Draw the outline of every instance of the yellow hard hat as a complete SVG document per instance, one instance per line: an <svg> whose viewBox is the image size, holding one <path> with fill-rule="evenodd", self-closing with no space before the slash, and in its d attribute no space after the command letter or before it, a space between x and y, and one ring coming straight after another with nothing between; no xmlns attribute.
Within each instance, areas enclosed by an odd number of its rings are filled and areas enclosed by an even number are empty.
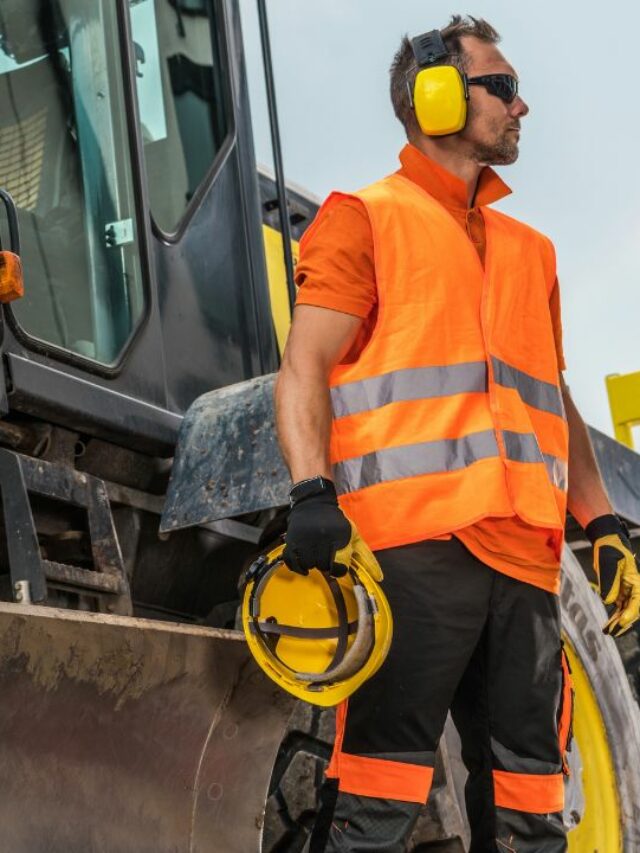
<svg viewBox="0 0 640 853"><path fill-rule="evenodd" d="M248 571L242 605L242 622L246 639L254 658L266 674L286 691L303 700L321 706L333 706L344 700L377 671L388 653L392 636L392 617L388 602L378 582L383 577L376 558L354 529L353 546L349 568L344 576L335 578L314 568L306 576L290 570L282 560L283 544L257 559Z"/></svg>

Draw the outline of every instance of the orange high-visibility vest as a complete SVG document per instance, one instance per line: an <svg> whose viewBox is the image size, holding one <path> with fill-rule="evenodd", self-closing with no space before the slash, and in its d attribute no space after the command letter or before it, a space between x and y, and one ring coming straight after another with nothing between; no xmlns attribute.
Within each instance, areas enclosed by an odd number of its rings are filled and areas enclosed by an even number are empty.
<svg viewBox="0 0 640 853"><path fill-rule="evenodd" d="M531 228L495 210L483 208L487 245L484 270L472 242L443 206L416 184L396 173L355 194L365 205L372 227L378 295L378 317L372 335L354 363L334 367L329 380L333 415L330 458L341 506L373 549L392 547L457 531L483 518L519 516L525 523L549 529L556 548L562 539L566 509L568 437L548 298L556 278L554 248L548 239ZM335 192L328 198L303 240L309 239L322 217L346 196Z"/></svg>

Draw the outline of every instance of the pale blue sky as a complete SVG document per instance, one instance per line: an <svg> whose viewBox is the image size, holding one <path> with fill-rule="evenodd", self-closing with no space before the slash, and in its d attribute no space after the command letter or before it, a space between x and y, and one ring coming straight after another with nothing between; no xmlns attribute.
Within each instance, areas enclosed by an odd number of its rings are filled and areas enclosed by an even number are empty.
<svg viewBox="0 0 640 853"><path fill-rule="evenodd" d="M272 0L268 4L286 175L321 197L333 188L355 189L393 170L404 138L389 103L387 69L401 36L443 26L453 11L487 18L503 36L501 48L520 73L521 93L532 109L523 123L519 163L499 171L515 193L498 207L547 233L556 244L563 299L567 380L586 421L612 434L604 375L640 370L640 248L640 179L637 162L640 143L639 78L635 44L640 27L640 3L622 0L591 2L537 0L533 5L507 0L485 0L463 9L442 0L321 0ZM258 160L271 166L271 155L254 0L241 0ZM640 431L636 430L636 445L640 447Z"/></svg>

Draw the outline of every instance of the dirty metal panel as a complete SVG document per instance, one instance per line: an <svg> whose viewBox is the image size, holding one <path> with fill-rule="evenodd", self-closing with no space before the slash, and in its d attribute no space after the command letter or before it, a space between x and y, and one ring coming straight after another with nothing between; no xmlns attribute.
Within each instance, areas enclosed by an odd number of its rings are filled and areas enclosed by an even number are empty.
<svg viewBox="0 0 640 853"><path fill-rule="evenodd" d="M275 429L273 399L274 374L206 393L193 403L183 420L160 528L164 532L287 504L290 479L279 449Z"/></svg>
<svg viewBox="0 0 640 853"><path fill-rule="evenodd" d="M273 763L293 706L293 700L278 689L255 667L240 633L123 617L0 603L0 819L3 849L24 853L47 849L48 853L127 853L257 853L261 848L263 813Z"/></svg>
<svg viewBox="0 0 640 853"><path fill-rule="evenodd" d="M640 525L640 455L608 436L593 428L589 428L590 435L596 454L600 470L611 501L616 512L634 525Z"/></svg>

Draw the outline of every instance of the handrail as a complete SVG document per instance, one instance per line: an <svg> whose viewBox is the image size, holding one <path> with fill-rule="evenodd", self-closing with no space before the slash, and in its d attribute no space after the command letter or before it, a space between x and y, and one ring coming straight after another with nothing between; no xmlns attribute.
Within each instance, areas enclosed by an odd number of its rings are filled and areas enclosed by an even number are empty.
<svg viewBox="0 0 640 853"><path fill-rule="evenodd" d="M268 23L265 0L257 0L266 88L275 171L275 176L286 274L290 308L292 314L296 296L293 256L291 245L291 234L282 156L281 142L279 128Z"/></svg>

